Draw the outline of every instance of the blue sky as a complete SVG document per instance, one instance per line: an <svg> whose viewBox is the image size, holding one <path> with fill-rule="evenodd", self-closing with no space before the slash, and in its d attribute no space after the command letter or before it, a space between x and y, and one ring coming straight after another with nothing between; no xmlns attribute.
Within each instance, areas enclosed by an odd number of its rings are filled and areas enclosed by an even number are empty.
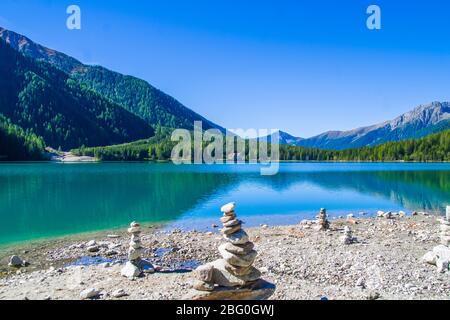
<svg viewBox="0 0 450 320"><path fill-rule="evenodd" d="M443 0L411 1L393 0L327 0L306 1L294 0L187 0L105 1L83 0L2 0L0 11L0 25L29 37L35 41L73 56L86 63L99 64L119 72L140 77L175 97L187 106L215 122L229 128L278 128L298 136L307 137L332 129L349 129L390 119L420 104L450 100L449 74L450 68L450 2ZM82 30L69 31L66 27L66 7L72 4L78 4L82 11ZM380 5L382 12L382 30L371 31L366 28L366 9L371 4Z"/></svg>

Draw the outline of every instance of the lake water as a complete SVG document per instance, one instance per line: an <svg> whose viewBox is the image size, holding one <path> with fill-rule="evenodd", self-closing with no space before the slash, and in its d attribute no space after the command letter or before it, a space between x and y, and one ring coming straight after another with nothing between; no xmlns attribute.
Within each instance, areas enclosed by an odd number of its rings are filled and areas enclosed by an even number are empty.
<svg viewBox="0 0 450 320"><path fill-rule="evenodd" d="M450 205L450 164L419 164L399 163L377 164L343 163L282 163L278 174L274 176L261 176L258 165L183 165L140 163L102 163L80 164L42 163L0 164L0 245L23 241L124 227L132 221L166 223L168 228L178 227L186 229L210 230L213 223L219 224L220 206L231 201L237 202L237 214L245 221L247 226L266 224L272 225L297 223L305 218L313 218L322 206L327 208L331 217L364 211L373 214L378 210L426 211L435 214L444 214L446 205Z"/></svg>

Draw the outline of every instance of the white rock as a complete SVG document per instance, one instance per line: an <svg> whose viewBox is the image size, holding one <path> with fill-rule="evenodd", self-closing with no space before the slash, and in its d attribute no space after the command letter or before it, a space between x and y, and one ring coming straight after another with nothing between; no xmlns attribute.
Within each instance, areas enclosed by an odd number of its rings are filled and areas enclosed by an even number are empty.
<svg viewBox="0 0 450 320"><path fill-rule="evenodd" d="M440 239L441 244L447 247L450 246L450 236L441 236Z"/></svg>
<svg viewBox="0 0 450 320"><path fill-rule="evenodd" d="M86 243L86 245L87 247L96 246L97 244L98 243L94 240L92 240Z"/></svg>
<svg viewBox="0 0 450 320"><path fill-rule="evenodd" d="M116 298L120 298L126 296L127 296L127 294L124 289L119 289L117 290L112 293L112 297Z"/></svg>
<svg viewBox="0 0 450 320"><path fill-rule="evenodd" d="M349 214L348 213L347 218L351 219L349 218L354 218L354 214Z"/></svg>
<svg viewBox="0 0 450 320"><path fill-rule="evenodd" d="M121 271L121 275L126 277L130 279L138 277L141 275L141 270L136 266L129 261L128 261L122 269Z"/></svg>
<svg viewBox="0 0 450 320"><path fill-rule="evenodd" d="M436 265L436 254L434 252L430 251L429 251L422 257L422 261L424 261L424 262L432 265Z"/></svg>
<svg viewBox="0 0 450 320"><path fill-rule="evenodd" d="M450 261L450 248L446 246L442 245L439 245L433 248L433 253L439 258Z"/></svg>
<svg viewBox="0 0 450 320"><path fill-rule="evenodd" d="M225 213L229 213L234 211L235 207L235 203L233 202L231 203L229 203L221 207L221 212Z"/></svg>
<svg viewBox="0 0 450 320"><path fill-rule="evenodd" d="M363 279L362 277L358 279L356 283L356 286L360 287L365 288L365 284L364 277Z"/></svg>
<svg viewBox="0 0 450 320"><path fill-rule="evenodd" d="M83 290L80 294L80 298L85 299L91 299L96 297L99 296L100 292L94 288L89 288L85 290Z"/></svg>
<svg viewBox="0 0 450 320"><path fill-rule="evenodd" d="M92 245L94 246L88 246L86 250L91 253L94 253L99 251L100 250L98 246L96 245Z"/></svg>
<svg viewBox="0 0 450 320"><path fill-rule="evenodd" d="M437 271L440 273L448 272L449 270L449 265L450 263L448 259L446 259L439 257L436 261Z"/></svg>

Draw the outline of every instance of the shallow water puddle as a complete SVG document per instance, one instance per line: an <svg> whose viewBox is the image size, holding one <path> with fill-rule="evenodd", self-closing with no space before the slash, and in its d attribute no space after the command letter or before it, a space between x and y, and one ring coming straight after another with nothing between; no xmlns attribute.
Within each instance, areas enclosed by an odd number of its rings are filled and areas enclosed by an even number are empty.
<svg viewBox="0 0 450 320"><path fill-rule="evenodd" d="M106 258L98 256L96 257L86 256L82 256L84 257L81 257L75 261L71 263L67 264L67 266L84 266L99 265L103 263L109 263L113 262L113 260Z"/></svg>

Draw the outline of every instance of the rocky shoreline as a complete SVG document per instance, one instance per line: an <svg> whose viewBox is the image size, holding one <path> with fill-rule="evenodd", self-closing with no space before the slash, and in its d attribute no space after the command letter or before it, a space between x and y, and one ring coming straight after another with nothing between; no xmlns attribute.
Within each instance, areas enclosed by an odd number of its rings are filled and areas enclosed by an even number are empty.
<svg viewBox="0 0 450 320"><path fill-rule="evenodd" d="M325 298L330 299L450 299L450 272L441 273L436 271L436 267L425 263L421 257L439 243L439 223L435 216L424 214L410 215L398 214L371 218L350 216L345 219L332 220L327 231L318 231L316 221L304 221L296 225L286 226L263 226L246 230L258 253L254 263L265 279L277 286L271 299L293 299L304 300ZM129 245L129 236L125 230L113 234L101 233L92 238L66 239L34 246L16 247L4 252L0 258L0 299L29 299L48 300L93 298L102 299L182 299L196 281L192 270L201 265L221 258L217 249L223 241L219 233L175 230L168 232L158 228L144 226L140 239L142 243L142 256L153 264L154 271L130 280L120 274L127 260ZM14 253L30 265L20 268L8 267L8 259ZM345 242L350 230L355 241Z"/></svg>

